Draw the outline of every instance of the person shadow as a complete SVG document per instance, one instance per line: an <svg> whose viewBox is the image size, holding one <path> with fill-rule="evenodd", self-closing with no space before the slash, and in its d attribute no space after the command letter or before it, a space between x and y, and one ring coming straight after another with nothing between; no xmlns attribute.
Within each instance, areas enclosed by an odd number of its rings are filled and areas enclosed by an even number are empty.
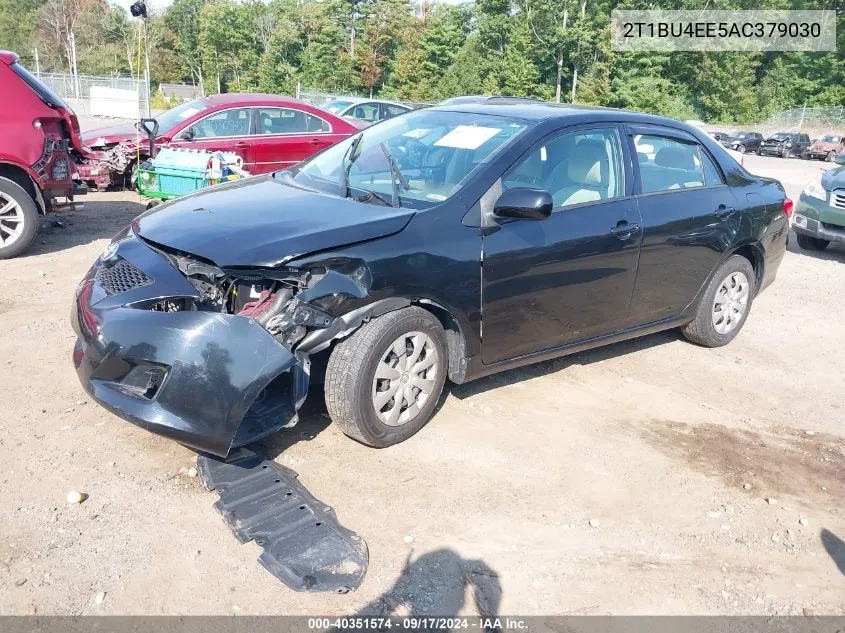
<svg viewBox="0 0 845 633"><path fill-rule="evenodd" d="M827 529L822 529L820 537L823 545L825 549L837 566L840 572L845 576L845 542Z"/></svg>
<svg viewBox="0 0 845 633"><path fill-rule="evenodd" d="M472 617L493 618L497 616L501 601L502 590L498 574L481 560L465 559L451 549L441 548L422 555L412 560L413 550L409 553L401 573L393 585L380 596L363 606L355 615L360 616L404 618L409 617L453 617L466 614L465 609L468 591L471 596Z"/></svg>

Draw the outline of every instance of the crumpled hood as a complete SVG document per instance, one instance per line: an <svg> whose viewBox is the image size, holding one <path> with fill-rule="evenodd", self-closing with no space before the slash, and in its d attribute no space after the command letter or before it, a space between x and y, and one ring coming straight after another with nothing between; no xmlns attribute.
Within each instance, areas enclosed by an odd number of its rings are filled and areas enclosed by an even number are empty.
<svg viewBox="0 0 845 633"><path fill-rule="evenodd" d="M92 147L99 140L107 144L123 142L129 140L134 141L138 133L133 123L122 123L86 131L82 136L82 140L87 146ZM145 134L141 133L140 136L142 140L146 138ZM99 149L97 146L92 148Z"/></svg>
<svg viewBox="0 0 845 633"><path fill-rule="evenodd" d="M837 189L845 189L845 166L834 168L827 171L822 175L821 181L822 185L826 190L831 191Z"/></svg>
<svg viewBox="0 0 845 633"><path fill-rule="evenodd" d="M221 267L240 266L268 267L278 265L292 258L317 251L387 236L402 230L414 214L413 209L388 207L377 203L363 203L299 189L279 182L269 175L244 179L198 192L152 209L133 220L133 230L140 236L153 242L207 259Z"/></svg>

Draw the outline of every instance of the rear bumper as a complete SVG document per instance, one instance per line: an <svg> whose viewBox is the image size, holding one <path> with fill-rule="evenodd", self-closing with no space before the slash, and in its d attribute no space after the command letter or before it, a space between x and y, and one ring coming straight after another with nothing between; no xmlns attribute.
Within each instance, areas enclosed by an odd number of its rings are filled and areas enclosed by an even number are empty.
<svg viewBox="0 0 845 633"><path fill-rule="evenodd" d="M72 355L81 385L104 407L134 424L194 448L224 457L233 446L245 444L296 421L296 410L307 392L308 375L292 354L251 318L206 311L157 312L138 306L137 302L166 297L197 297L196 289L163 257L129 234L121 241L116 254L146 274L147 283L118 294L107 295L96 274L103 264L99 259L80 284L70 318L78 338Z"/></svg>

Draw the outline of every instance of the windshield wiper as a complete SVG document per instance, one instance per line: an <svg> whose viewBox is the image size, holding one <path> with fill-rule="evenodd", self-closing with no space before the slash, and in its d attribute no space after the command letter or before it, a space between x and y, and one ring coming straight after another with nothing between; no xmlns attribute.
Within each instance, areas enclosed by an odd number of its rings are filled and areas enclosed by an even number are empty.
<svg viewBox="0 0 845 633"><path fill-rule="evenodd" d="M410 187L410 184L404 176L395 160L392 156L386 144L383 141L380 146L390 165L393 197L391 206L397 207L401 207L401 203L399 195L399 184L407 191Z"/></svg>
<svg viewBox="0 0 845 633"><path fill-rule="evenodd" d="M358 157L357 151L363 136L361 133L351 143L341 162L342 179L341 183L344 192L343 197L345 198L350 197L349 174L353 163ZM347 167L347 158L349 162Z"/></svg>
<svg viewBox="0 0 845 633"><path fill-rule="evenodd" d="M361 202L368 202L372 200L372 199L376 199L388 206L392 207L397 205L392 204L389 200L382 195L375 191L367 190L365 195L363 195L355 199L356 201Z"/></svg>

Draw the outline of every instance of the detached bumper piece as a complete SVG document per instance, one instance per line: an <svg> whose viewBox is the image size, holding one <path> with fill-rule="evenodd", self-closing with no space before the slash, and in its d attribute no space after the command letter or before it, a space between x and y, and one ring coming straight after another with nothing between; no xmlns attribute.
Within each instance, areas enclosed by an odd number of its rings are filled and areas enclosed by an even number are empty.
<svg viewBox="0 0 845 633"><path fill-rule="evenodd" d="M257 561L270 573L292 589L300 591L345 593L358 587L364 578L368 565L368 549L363 539L337 522L333 509L315 498L299 483L295 472L245 448L233 449L226 460L203 454L198 457L198 470L206 486L219 492L221 497L214 505L241 544L252 540L265 549Z"/></svg>

